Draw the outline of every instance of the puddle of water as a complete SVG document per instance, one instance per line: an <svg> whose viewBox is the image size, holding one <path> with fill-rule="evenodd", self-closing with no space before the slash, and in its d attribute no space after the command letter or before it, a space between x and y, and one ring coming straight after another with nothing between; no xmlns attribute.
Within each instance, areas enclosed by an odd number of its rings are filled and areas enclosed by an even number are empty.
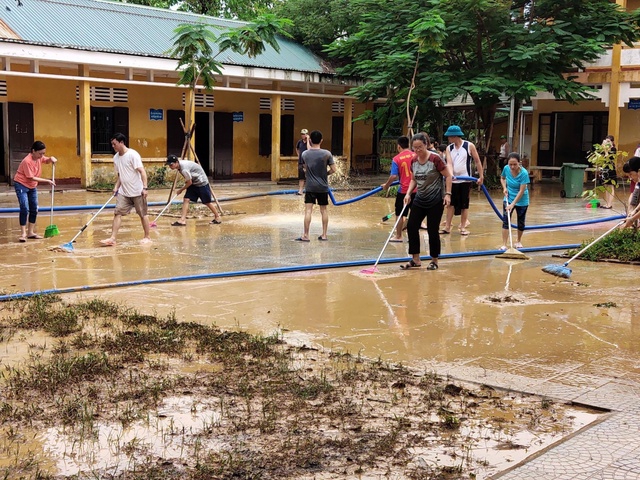
<svg viewBox="0 0 640 480"><path fill-rule="evenodd" d="M230 445L209 436L204 440L198 438L204 432L209 432L219 424L221 417L221 406L216 398L198 399L189 395L177 397L167 397L157 409L151 412L144 421L137 421L125 427L119 422L98 422L93 425L92 431L82 435L77 432L68 432L58 428L51 428L34 435L40 446L40 452L53 463L52 470L57 475L69 476L90 471L101 471L105 475L115 475L134 468L138 464L146 464L150 458L159 458L174 462L192 463L205 451L228 449Z"/></svg>
<svg viewBox="0 0 640 480"><path fill-rule="evenodd" d="M602 415L583 409L571 407L565 411L565 417L572 421L569 427L561 431L554 431L558 424L554 422L549 425L547 432L536 433L526 430L512 431L511 425L522 422L512 412L486 409L482 416L487 419L486 423L462 427L454 435L467 440L464 449L457 451L444 444L438 448L415 447L412 451L418 458L414 461L416 466L424 468L435 465L453 468L474 464L473 472L477 480L487 479L499 472L507 469L565 437L596 421ZM544 413L540 412L540 417L544 417Z"/></svg>

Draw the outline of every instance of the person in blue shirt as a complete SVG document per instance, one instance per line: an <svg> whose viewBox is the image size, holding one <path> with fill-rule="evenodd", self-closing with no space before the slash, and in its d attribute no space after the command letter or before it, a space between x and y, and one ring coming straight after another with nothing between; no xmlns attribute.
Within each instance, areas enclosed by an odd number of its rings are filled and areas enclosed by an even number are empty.
<svg viewBox="0 0 640 480"><path fill-rule="evenodd" d="M529 174L520 161L520 156L517 152L513 152L508 155L507 163L504 167L501 174L501 182L504 196L503 205L503 217L502 234L503 244L500 250L507 250L507 246L509 223L511 220L511 213L515 209L517 216L517 242L514 248L524 248L521 242L524 231L526 215L529 204L529 199L528 184L530 183Z"/></svg>

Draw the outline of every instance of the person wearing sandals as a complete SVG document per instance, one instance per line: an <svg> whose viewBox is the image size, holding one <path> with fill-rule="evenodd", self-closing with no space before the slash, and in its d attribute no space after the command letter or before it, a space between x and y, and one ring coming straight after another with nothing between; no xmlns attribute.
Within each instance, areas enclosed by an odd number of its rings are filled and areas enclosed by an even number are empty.
<svg viewBox="0 0 640 480"><path fill-rule="evenodd" d="M411 179L410 169L415 154L409 148L409 138L406 136L402 136L397 139L397 148L398 154L394 156L392 161L390 175L387 181L381 185L382 190L386 191L393 182L399 179L399 183L396 195L395 204L395 211L396 217L403 217L397 221L395 233L395 238L390 239L390 242L402 243L403 239L402 234L411 204L404 208L404 198L407 192L407 188Z"/></svg>
<svg viewBox="0 0 640 480"><path fill-rule="evenodd" d="M507 156L507 163L503 168L500 179L502 185L504 198L503 205L503 216L502 235L503 245L499 248L503 251L507 250L507 241L509 237L509 223L511 220L511 214L515 208L517 216L517 242L515 245L515 249L524 248L521 242L525 227L525 223L526 215L529 204L529 199L528 184L530 183L528 171L520 164L520 154L513 152Z"/></svg>
<svg viewBox="0 0 640 480"><path fill-rule="evenodd" d="M453 173L450 166L437 154L428 150L430 143L429 137L422 133L412 136L412 146L416 156L411 166L411 180L403 203L412 205L407 227L409 243L409 253L412 257L410 261L400 267L405 270L421 267L420 254L420 228L422 221L426 216L429 247L429 253L432 259L427 268L429 270L438 270L438 259L441 249L441 241L438 232L444 209L450 205ZM414 191L417 186L417 191L413 199L410 192Z"/></svg>
<svg viewBox="0 0 640 480"><path fill-rule="evenodd" d="M321 214L322 230L322 234L316 238L320 241L328 241L327 234L329 217L327 209L329 198L329 182L328 177L337 171L337 167L335 161L331 152L320 147L323 140L323 134L318 130L314 130L309 135L309 148L302 153L303 167L306 175L305 204L303 227L303 234L294 240L301 242L310 242L309 233L314 205L317 203Z"/></svg>
<svg viewBox="0 0 640 480"><path fill-rule="evenodd" d="M205 206L207 206L214 215L214 220L210 223L215 224L222 224L219 214L214 204L211 190L208 178L202 166L195 162L187 160L179 160L176 155L169 155L166 162L171 170L176 170L184 177L185 185L176 192L176 196L186 190L182 205L181 218L170 225L175 226L186 226L186 220L189 204L191 201L195 203L200 199Z"/></svg>
<svg viewBox="0 0 640 480"><path fill-rule="evenodd" d="M478 178L476 183L480 187L483 183L483 167L479 157L478 151L473 143L465 140L463 140L464 134L460 127L456 125L450 125L444 135L450 143L447 148L446 153L446 161L451 166L453 175L457 177L462 176L472 177L472 168L471 161L475 162ZM460 234L466 236L470 234L467 228L471 182L466 180L462 180L454 179L453 183L451 203L447 208L445 226L438 232L442 234L450 234L454 215L460 214L461 218L460 225Z"/></svg>
<svg viewBox="0 0 640 480"><path fill-rule="evenodd" d="M46 148L44 143L40 141L36 141L32 146L31 151L21 162L14 177L14 186L20 207L19 220L21 228L20 242L26 242L27 239L42 239L43 237L35 232L35 226L38 210L37 185L40 183L46 183L55 186L54 180L40 177L42 176L42 163L57 163L56 157L45 157L45 150Z"/></svg>

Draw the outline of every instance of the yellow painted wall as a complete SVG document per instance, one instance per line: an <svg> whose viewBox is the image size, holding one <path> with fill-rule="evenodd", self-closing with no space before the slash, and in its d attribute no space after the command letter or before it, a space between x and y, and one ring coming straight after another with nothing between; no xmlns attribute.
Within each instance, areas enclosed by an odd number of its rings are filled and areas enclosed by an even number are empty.
<svg viewBox="0 0 640 480"><path fill-rule="evenodd" d="M640 111L636 110L630 110L625 107L620 110L620 137L617 142L618 148L619 151L628 152L627 159L634 155L635 150L640 142Z"/></svg>
<svg viewBox="0 0 640 480"><path fill-rule="evenodd" d="M47 155L54 155L60 161L56 166L56 178L80 178L80 166L78 157L76 153L76 134L75 91L72 86L72 82L52 80L45 82L41 80L29 78L7 77L7 100L13 102L32 103L34 119L34 140L39 140L45 143ZM48 178L51 174L51 167L46 164L43 168L43 175Z"/></svg>
<svg viewBox="0 0 640 480"><path fill-rule="evenodd" d="M77 81L12 77L6 77L8 94L6 101L32 103L34 108L34 127L35 139L43 141L47 146L47 154L56 156L60 161L56 168L56 178L61 179L79 179L81 175L81 157L77 154L76 93ZM128 103L91 101L91 105L98 107L127 107L129 111L129 137L128 145L138 151L148 166L162 165L166 154L167 110L183 110L182 95L185 89L135 85L121 86L128 90ZM197 111L244 112L244 121L234 123L234 153L233 174L265 173L271 171L271 158L258 155L259 139L259 115L269 111L259 109L259 99L269 95L261 94L214 91L215 109L197 108ZM300 128L317 129L324 133L323 148L331 149L331 117L340 115L332 113L332 103L335 99L308 97L289 97L283 92L283 98L295 98L295 110L291 112L295 116L294 131L294 141L298 140ZM356 122L353 127L353 145L352 156L371 154L372 128L370 123ZM92 155L93 179L109 175L111 155ZM152 109L163 109L164 115L161 121L150 120L148 110ZM297 167L292 160L291 173L288 164L282 173L283 178L297 177ZM62 71L58 69L40 69L42 73L78 75L77 71ZM366 107L357 104L354 116L359 115ZM116 87L116 84L104 84L92 83L92 86ZM15 70L25 70L27 66L11 66ZM50 170L45 167L44 176L50 176ZM147 80L142 76L133 80Z"/></svg>
<svg viewBox="0 0 640 480"><path fill-rule="evenodd" d="M373 137L373 120L362 121L364 120L359 120L353 123L353 140L352 163L355 161L356 155L365 155L372 154L373 145L372 141ZM373 110L373 104L355 104L355 110L353 116L354 119L361 115L366 110Z"/></svg>

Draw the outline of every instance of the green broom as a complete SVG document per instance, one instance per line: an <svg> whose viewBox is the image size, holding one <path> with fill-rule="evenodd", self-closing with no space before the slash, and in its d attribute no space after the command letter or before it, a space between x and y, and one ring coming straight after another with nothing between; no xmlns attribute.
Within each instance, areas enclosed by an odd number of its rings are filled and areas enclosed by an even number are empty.
<svg viewBox="0 0 640 480"><path fill-rule="evenodd" d="M55 162L52 165L52 174L51 197L50 220L50 225L46 229L44 235L45 238L49 238L60 234L57 226L53 222L54 193L55 173Z"/></svg>

